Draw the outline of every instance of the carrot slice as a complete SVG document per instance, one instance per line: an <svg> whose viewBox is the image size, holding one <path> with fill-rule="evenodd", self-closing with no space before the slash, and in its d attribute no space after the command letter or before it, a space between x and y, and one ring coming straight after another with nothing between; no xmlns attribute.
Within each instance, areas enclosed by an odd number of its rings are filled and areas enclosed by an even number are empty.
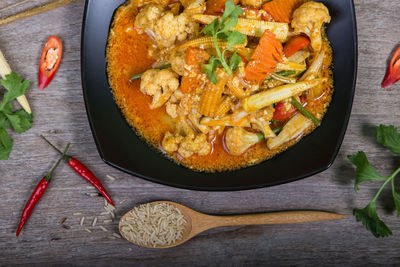
<svg viewBox="0 0 400 267"><path fill-rule="evenodd" d="M263 5L263 9L269 13L273 18L276 22L281 22L288 23L291 21L292 15L295 9L296 9L302 4L306 1L304 0L273 0Z"/></svg>
<svg viewBox="0 0 400 267"><path fill-rule="evenodd" d="M269 74L275 71L276 66L278 62L282 62L283 52L282 46L280 42L273 33L268 30L266 30L263 35L260 39L259 43L245 68L245 79L250 81L254 81L259 83L263 81Z"/></svg>
<svg viewBox="0 0 400 267"><path fill-rule="evenodd" d="M288 57L289 57L310 44L310 39L307 37L302 35L298 35L290 39L284 46L283 51L285 56Z"/></svg>
<svg viewBox="0 0 400 267"><path fill-rule="evenodd" d="M383 81L382 82L382 88L387 88L391 86L395 83L400 80L400 45L396 50L391 60L389 65L385 76Z"/></svg>
<svg viewBox="0 0 400 267"><path fill-rule="evenodd" d="M189 70L185 67L185 72L183 77L181 81L180 90L184 93L188 93L195 89L203 84L203 81L196 76L196 74L201 74L201 63L207 62L209 58L209 54L205 50L196 48L189 47L186 51L185 61L187 65Z"/></svg>
<svg viewBox="0 0 400 267"><path fill-rule="evenodd" d="M206 9L205 14L210 15L219 15L224 13L225 7L225 3L229 0L208 0L206 3ZM234 0L234 1L235 6L238 2L238 0Z"/></svg>

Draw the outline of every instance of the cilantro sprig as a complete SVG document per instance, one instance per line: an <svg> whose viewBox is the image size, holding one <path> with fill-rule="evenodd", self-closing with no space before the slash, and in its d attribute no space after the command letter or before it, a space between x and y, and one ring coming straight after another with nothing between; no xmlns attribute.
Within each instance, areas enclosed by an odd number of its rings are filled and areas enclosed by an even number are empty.
<svg viewBox="0 0 400 267"><path fill-rule="evenodd" d="M215 71L217 67L222 66L228 75L231 75L237 68L241 61L241 58L235 48L228 65L228 63L225 58L225 52L232 49L234 45L246 43L246 36L237 31L231 31L237 24L239 15L243 12L242 8L234 4L233 0L225 2L225 10L221 19L217 18L204 28L202 32L206 35L213 37L215 49L216 49L217 57L211 56L207 64L202 64L202 72L206 74L210 81L216 84L218 80ZM221 40L227 41L228 45L221 51L218 42L219 38Z"/></svg>
<svg viewBox="0 0 400 267"><path fill-rule="evenodd" d="M12 103L11 102L18 97L26 93L30 86L30 82L26 80L23 80L20 76L15 73L10 73L12 74L6 75L5 79L0 79L0 82L8 91L3 95L2 102L0 102L0 160L4 160L8 159L10 153L13 146L13 140L10 138L6 129L13 129L17 133L22 133L28 130L31 126L33 118L33 114L28 114L25 110L21 109L22 110L13 111Z"/></svg>
<svg viewBox="0 0 400 267"><path fill-rule="evenodd" d="M359 184L368 181L385 181L383 183L372 200L365 208L354 210L354 214L357 220L362 222L366 227L366 228L372 232L375 237L385 237L393 234L392 232L388 227L379 217L376 210L376 201L385 187L390 183L391 186L393 198L398 217L400 217L400 194L396 191L395 184L395 178L400 172L400 167L388 177L384 177L377 173L373 166L369 162L365 153L361 151L354 155L349 155L348 158L356 167L356 178L354 187L355 191L359 191ZM396 154L400 154L400 134L395 126L391 126L379 125L376 130L376 136L377 142L381 144Z"/></svg>

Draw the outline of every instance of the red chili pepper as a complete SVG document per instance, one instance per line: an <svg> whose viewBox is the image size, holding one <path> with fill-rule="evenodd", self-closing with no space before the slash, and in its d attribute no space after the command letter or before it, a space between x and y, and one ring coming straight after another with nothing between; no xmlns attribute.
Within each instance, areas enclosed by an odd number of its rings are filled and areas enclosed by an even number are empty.
<svg viewBox="0 0 400 267"><path fill-rule="evenodd" d="M72 157L66 155L65 159L68 163L69 166L77 173L95 187L112 206L115 206L111 198L102 184L99 180L86 166L76 159Z"/></svg>
<svg viewBox="0 0 400 267"><path fill-rule="evenodd" d="M57 167L63 158L63 157L68 149L70 144L68 143L66 148L65 148L64 152L60 158L48 174L43 178L40 181L34 190L26 205L25 206L23 211L21 217L18 228L17 227L16 236L18 237L23 227L27 221L31 214L34 208L45 192L48 186L49 185L54 171Z"/></svg>
<svg viewBox="0 0 400 267"><path fill-rule="evenodd" d="M99 193L113 206L115 206L111 198L102 184L99 180L86 166L76 159L69 155L63 155L62 157L74 171L96 188ZM43 136L41 135L42 138L52 147L57 151L60 153L62 152Z"/></svg>
<svg viewBox="0 0 400 267"><path fill-rule="evenodd" d="M246 57L243 55L239 53L238 54L241 58L243 63L246 64L247 64L248 61Z"/></svg>
<svg viewBox="0 0 400 267"><path fill-rule="evenodd" d="M382 87L385 88L389 87L395 83L400 80L400 45L395 52L391 60L389 65L385 76L383 81L382 82Z"/></svg>
<svg viewBox="0 0 400 267"><path fill-rule="evenodd" d="M284 120L288 118L298 110L290 103L279 102L275 107L275 109L272 120ZM290 105L290 109L288 110L286 109L286 105Z"/></svg>
<svg viewBox="0 0 400 267"><path fill-rule="evenodd" d="M59 66L61 60L63 47L61 40L55 36L50 36L47 41L43 49L40 62L39 71L39 88L43 90L50 83L54 76Z"/></svg>
<svg viewBox="0 0 400 267"><path fill-rule="evenodd" d="M285 56L288 57L292 56L294 54L298 51L302 49L310 44L310 39L306 36L301 35L297 35L297 36L291 38L284 46L283 51Z"/></svg>

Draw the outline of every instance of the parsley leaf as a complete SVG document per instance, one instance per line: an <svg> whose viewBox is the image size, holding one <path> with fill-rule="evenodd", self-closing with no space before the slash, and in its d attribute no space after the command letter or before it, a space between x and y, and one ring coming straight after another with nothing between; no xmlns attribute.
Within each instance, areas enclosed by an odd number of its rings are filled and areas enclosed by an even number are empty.
<svg viewBox="0 0 400 267"><path fill-rule="evenodd" d="M202 72L206 74L210 81L216 84L218 80L217 81L217 76L215 72L215 70L220 64L220 63L219 59L213 56L211 56L209 62L206 64L202 64L201 67Z"/></svg>
<svg viewBox="0 0 400 267"><path fill-rule="evenodd" d="M237 31L234 31L230 33L227 39L228 43L228 47L226 48L227 50L231 49L234 45L238 44L242 44L245 43L246 39L246 36L242 34Z"/></svg>
<svg viewBox="0 0 400 267"><path fill-rule="evenodd" d="M392 233L391 231L386 225L383 221L381 221L376 212L376 210L375 201L371 201L364 209L354 211L354 214L357 220L357 221L361 221L366 227L369 230L373 233L375 237L385 237L393 234Z"/></svg>
<svg viewBox="0 0 400 267"><path fill-rule="evenodd" d="M238 18L240 14L244 13L243 12L243 9L240 7L235 5L233 1L234 0L229 0L231 1L226 1L225 6L225 10L223 14L222 19L223 23L227 18Z"/></svg>
<svg viewBox="0 0 400 267"><path fill-rule="evenodd" d="M203 28L202 32L206 35L213 36L218 30L220 24L218 19L213 20L210 24Z"/></svg>
<svg viewBox="0 0 400 267"><path fill-rule="evenodd" d="M220 29L219 33L226 33L228 32L236 26L238 22L238 18L231 18L227 20L227 22L221 25L221 29Z"/></svg>
<svg viewBox="0 0 400 267"><path fill-rule="evenodd" d="M225 10L221 19L217 18L204 28L202 31L205 35L212 36L214 40L214 44L218 57L211 57L208 63L202 65L202 72L206 74L210 81L216 84L218 81L215 69L221 64L229 76L232 75L232 71L235 71L241 60L240 56L237 55L237 51L235 48L233 55L234 59L231 58L229 66L225 58L225 52L232 49L234 45L246 43L246 36L236 31L231 31L237 24L239 15L243 12L242 8L234 4L233 0L230 0L225 3ZM221 51L218 45L218 38L228 42L228 46Z"/></svg>
<svg viewBox="0 0 400 267"><path fill-rule="evenodd" d="M384 180L386 179L386 178L379 175L372 166L369 162L365 154L362 150L355 155L349 155L348 158L352 164L353 163L357 168L356 169L356 179L354 187L355 192L356 191L360 190L358 186L361 182L377 180L375 181Z"/></svg>
<svg viewBox="0 0 400 267"><path fill-rule="evenodd" d="M32 125L33 114L29 114L24 110L22 109L14 112L11 101L22 95L26 93L30 86L30 82L26 80L23 80L20 76L15 73L10 73L12 74L6 75L5 79L0 79L0 83L8 90L3 96L2 102L0 104L0 160L4 160L8 159L10 153L13 145L13 140L10 138L6 129L11 127L15 132L20 133L27 131Z"/></svg>
<svg viewBox="0 0 400 267"><path fill-rule="evenodd" d="M376 202L379 196L388 183L391 183L393 199L397 212L397 216L400 217L400 195L396 190L394 180L400 172L400 167L388 177L383 177L378 174L369 162L364 152L360 151L355 155L349 155L348 158L356 167L356 179L354 188L357 192L359 183L366 181L379 180L385 180L372 200L364 209L358 210L359 209L354 210L354 214L356 217L357 221L361 221L366 227L369 230L373 233L375 237L385 237L393 234L391 231L379 217L376 211ZM388 148L395 153L400 154L400 135L398 132L396 127L381 125L377 129L376 136L377 142L378 142Z"/></svg>
<svg viewBox="0 0 400 267"><path fill-rule="evenodd" d="M381 125L376 128L376 136L377 142L381 144L389 149L393 152L397 154L400 154L400 135L396 127L392 126L393 125L389 126Z"/></svg>
<svg viewBox="0 0 400 267"><path fill-rule="evenodd" d="M0 128L5 128L3 129L10 128L12 127L11 124L8 119L6 115L5 114L0 112Z"/></svg>
<svg viewBox="0 0 400 267"><path fill-rule="evenodd" d="M3 101L0 105L0 110L3 110L5 105L9 103L14 99L26 93L30 86L30 82L26 80L24 81L20 76L13 72L12 74L6 75L6 79L1 79L0 82L8 91L8 92L4 94Z"/></svg>
<svg viewBox="0 0 400 267"><path fill-rule="evenodd" d="M24 110L20 110L12 114L5 114L14 130L18 133L22 133L26 131L31 128L31 127L33 116L29 114Z"/></svg>
<svg viewBox="0 0 400 267"><path fill-rule="evenodd" d="M232 70L235 71L242 60L238 53L237 52L236 50L232 56L231 55L230 63L229 65Z"/></svg>
<svg viewBox="0 0 400 267"><path fill-rule="evenodd" d="M0 160L4 160L8 159L10 153L13 145L13 140L9 137L7 132L4 128L0 128Z"/></svg>

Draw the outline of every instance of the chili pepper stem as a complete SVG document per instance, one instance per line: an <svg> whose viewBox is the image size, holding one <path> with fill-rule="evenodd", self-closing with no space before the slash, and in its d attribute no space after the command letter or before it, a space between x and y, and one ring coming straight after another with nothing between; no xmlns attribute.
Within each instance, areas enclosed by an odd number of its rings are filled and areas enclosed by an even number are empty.
<svg viewBox="0 0 400 267"><path fill-rule="evenodd" d="M54 171L57 167L65 155L65 154L69 148L70 144L68 143L64 151L57 162L47 175L41 179L35 188L24 208L22 212L21 218L16 232L17 239L23 227L29 218L34 208L41 198L47 189L51 179Z"/></svg>
<svg viewBox="0 0 400 267"><path fill-rule="evenodd" d="M44 140L54 149L60 154L62 155L62 159L64 159L67 163L71 158L71 156L67 155L59 150L55 145L54 145L47 139L42 135L39 136Z"/></svg>
<svg viewBox="0 0 400 267"><path fill-rule="evenodd" d="M104 187L95 175L83 164L76 159L71 156L65 154L66 151L63 153L55 146L42 135L39 136L46 141L50 146L61 154L62 153L62 154L61 158L65 160L72 169L79 175L95 187L112 206L115 206L111 198ZM50 178L51 180L51 174L49 174L50 176L49 180Z"/></svg>
<svg viewBox="0 0 400 267"><path fill-rule="evenodd" d="M50 171L44 178L46 181L50 182L50 181L55 170L58 166L63 158L65 157L65 153L67 152L70 146L70 143L68 143L66 147L62 153L61 157L59 159Z"/></svg>

